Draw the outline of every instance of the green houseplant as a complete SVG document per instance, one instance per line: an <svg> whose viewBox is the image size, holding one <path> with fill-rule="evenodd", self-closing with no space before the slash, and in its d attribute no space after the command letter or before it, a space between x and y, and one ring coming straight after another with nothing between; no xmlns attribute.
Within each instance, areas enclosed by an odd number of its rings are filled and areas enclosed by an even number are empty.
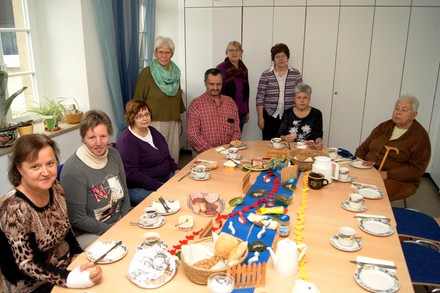
<svg viewBox="0 0 440 293"><path fill-rule="evenodd" d="M4 64L0 64L0 147L7 147L11 146L17 137L17 124L6 123L6 117L12 103L14 99L24 91L28 87L24 87L17 91L15 93L8 97L7 96L8 75L6 66Z"/></svg>
<svg viewBox="0 0 440 293"><path fill-rule="evenodd" d="M28 111L42 116L45 127L45 131L54 131L59 130L58 123L63 117L66 112L66 108L65 107L60 100L50 99L44 96L44 100L38 105Z"/></svg>

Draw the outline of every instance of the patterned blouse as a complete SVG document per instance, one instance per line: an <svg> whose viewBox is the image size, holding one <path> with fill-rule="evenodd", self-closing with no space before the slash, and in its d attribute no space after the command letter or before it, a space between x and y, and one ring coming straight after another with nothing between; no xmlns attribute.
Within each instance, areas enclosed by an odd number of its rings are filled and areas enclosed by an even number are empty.
<svg viewBox="0 0 440 293"><path fill-rule="evenodd" d="M297 117L294 112L293 108L289 109L284 112L278 136L285 135L292 133L297 133L297 141L306 140L304 141L311 140L315 141L318 138L323 138L322 115L321 111L317 109L312 107L308 115L302 118Z"/></svg>

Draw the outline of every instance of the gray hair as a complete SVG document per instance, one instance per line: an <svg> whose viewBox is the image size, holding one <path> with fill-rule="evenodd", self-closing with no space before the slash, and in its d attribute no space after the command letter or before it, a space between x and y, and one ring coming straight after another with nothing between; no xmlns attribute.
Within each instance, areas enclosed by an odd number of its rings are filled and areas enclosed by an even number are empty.
<svg viewBox="0 0 440 293"><path fill-rule="evenodd" d="M306 95L311 96L312 90L312 88L308 85L304 83L300 83L295 87L294 92L295 90L295 96L296 96L301 93L305 93Z"/></svg>
<svg viewBox="0 0 440 293"><path fill-rule="evenodd" d="M161 48L163 47L167 47L171 50L172 54L173 55L174 55L175 47L175 45L171 38L167 37L160 36L155 40L154 45L154 53L156 56L156 50Z"/></svg>
<svg viewBox="0 0 440 293"><path fill-rule="evenodd" d="M406 101L410 102L412 108L412 112L416 112L418 111L419 103L418 99L413 95L409 94L402 94L396 102L396 106L399 101Z"/></svg>

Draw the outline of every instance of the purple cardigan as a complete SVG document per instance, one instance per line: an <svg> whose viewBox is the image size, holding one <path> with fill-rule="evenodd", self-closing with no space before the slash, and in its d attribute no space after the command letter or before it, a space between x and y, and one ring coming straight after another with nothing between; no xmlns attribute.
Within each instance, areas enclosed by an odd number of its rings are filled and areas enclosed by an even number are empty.
<svg viewBox="0 0 440 293"><path fill-rule="evenodd" d="M155 128L150 126L149 129L153 138L153 142L157 149L153 148L150 144L138 138L132 134L128 128L123 131L117 141L115 147L120 153L124 166L128 188L141 188L149 190L157 190L162 184L168 180L170 173L180 169L170 154L166 140Z"/></svg>

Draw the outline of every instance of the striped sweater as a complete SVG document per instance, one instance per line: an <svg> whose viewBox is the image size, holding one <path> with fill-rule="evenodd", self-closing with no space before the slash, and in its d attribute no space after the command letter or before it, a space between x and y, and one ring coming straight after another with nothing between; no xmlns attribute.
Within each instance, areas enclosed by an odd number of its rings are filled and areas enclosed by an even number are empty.
<svg viewBox="0 0 440 293"><path fill-rule="evenodd" d="M272 116L276 110L278 104L279 94L279 86L274 71L273 67L262 73L259 81L257 94L256 99L256 108L264 107L267 113ZM295 103L294 98L294 90L297 84L302 83L302 75L298 70L293 68L289 68L287 74L286 80L284 98L284 110L294 107Z"/></svg>

